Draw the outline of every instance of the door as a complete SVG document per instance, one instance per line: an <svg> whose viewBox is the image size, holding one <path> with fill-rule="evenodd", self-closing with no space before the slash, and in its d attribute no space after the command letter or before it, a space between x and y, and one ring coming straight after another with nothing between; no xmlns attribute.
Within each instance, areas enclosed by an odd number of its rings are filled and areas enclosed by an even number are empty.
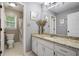
<svg viewBox="0 0 79 59"><path fill-rule="evenodd" d="M0 38L1 42L0 40L1 46L1 48L2 54L0 55L4 55L4 23L5 17L4 6L2 2L0 5L1 6L3 7L1 8L0 9Z"/></svg>
<svg viewBox="0 0 79 59"><path fill-rule="evenodd" d="M50 34L56 34L56 18L52 16L51 15L50 22Z"/></svg>
<svg viewBox="0 0 79 59"><path fill-rule="evenodd" d="M68 36L70 36L79 37L79 25L78 27L79 23L79 12L74 13L70 14L68 16L68 26L67 24L68 28L67 31L68 29Z"/></svg>

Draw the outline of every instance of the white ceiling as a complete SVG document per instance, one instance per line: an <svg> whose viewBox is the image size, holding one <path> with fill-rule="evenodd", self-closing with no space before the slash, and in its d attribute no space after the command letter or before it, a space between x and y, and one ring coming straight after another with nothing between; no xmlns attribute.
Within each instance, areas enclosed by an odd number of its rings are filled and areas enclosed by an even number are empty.
<svg viewBox="0 0 79 59"><path fill-rule="evenodd" d="M16 2L14 3L18 5L16 7L12 7L6 2L5 1L4 5L7 9L8 8L18 11L23 12L23 6L20 4Z"/></svg>
<svg viewBox="0 0 79 59"><path fill-rule="evenodd" d="M56 13L59 13L72 8L79 6L79 2L64 2L64 4L63 5L59 5L55 7L50 8L49 10ZM6 8L10 8L21 12L23 11L23 6L18 3L15 3L18 5L16 7L12 7L7 4L7 2L4 3L4 4ZM39 3L35 2L35 3L40 4L40 5L44 3L45 2L41 2Z"/></svg>
<svg viewBox="0 0 79 59"><path fill-rule="evenodd" d="M59 5L55 7L50 8L49 10L53 12L58 13L65 11L72 8L78 7L79 9L78 5L79 7L79 2L64 2L64 4L63 5Z"/></svg>

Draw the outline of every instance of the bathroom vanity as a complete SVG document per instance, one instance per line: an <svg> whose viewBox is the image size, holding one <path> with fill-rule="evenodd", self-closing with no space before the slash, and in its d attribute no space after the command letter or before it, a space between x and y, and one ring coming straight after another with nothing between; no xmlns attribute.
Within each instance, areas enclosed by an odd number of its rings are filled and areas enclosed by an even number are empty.
<svg viewBox="0 0 79 59"><path fill-rule="evenodd" d="M79 54L79 42L78 38L64 37L59 36L55 36L51 37L50 35L43 34L39 35L41 34L32 34L32 50L36 55L41 56L78 56Z"/></svg>

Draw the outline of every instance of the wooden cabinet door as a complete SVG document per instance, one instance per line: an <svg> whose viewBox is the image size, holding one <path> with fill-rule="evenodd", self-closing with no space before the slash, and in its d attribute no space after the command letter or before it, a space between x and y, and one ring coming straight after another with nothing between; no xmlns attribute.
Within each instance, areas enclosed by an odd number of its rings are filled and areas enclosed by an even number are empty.
<svg viewBox="0 0 79 59"><path fill-rule="evenodd" d="M54 52L53 49L51 49L47 47L45 47L44 56L54 56Z"/></svg>
<svg viewBox="0 0 79 59"><path fill-rule="evenodd" d="M63 53L56 51L55 52L55 56L65 56Z"/></svg>
<svg viewBox="0 0 79 59"><path fill-rule="evenodd" d="M77 56L79 56L79 49L77 49Z"/></svg>
<svg viewBox="0 0 79 59"><path fill-rule="evenodd" d="M44 56L44 52L45 50L44 46L40 43L38 43L38 55L40 56Z"/></svg>
<svg viewBox="0 0 79 59"><path fill-rule="evenodd" d="M37 38L33 37L32 38L32 50L36 55L38 52L38 43Z"/></svg>
<svg viewBox="0 0 79 59"><path fill-rule="evenodd" d="M59 45L61 44L56 44L55 47L55 55L60 56L76 56L76 50L73 48L67 46Z"/></svg>

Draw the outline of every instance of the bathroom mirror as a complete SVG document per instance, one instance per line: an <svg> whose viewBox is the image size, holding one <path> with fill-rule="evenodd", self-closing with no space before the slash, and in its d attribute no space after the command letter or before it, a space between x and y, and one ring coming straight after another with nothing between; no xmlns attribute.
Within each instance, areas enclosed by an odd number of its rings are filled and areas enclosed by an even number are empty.
<svg viewBox="0 0 79 59"><path fill-rule="evenodd" d="M55 15L56 18L55 18L54 22L50 21L51 22L49 23L53 25L50 25L50 28L49 26L50 30L49 33L63 36L70 36L75 37L79 37L79 25L78 27L79 23L79 3L77 2L64 2L64 4L60 7L57 6L49 8L48 10L52 13L54 13L51 15ZM51 17L50 20L52 19ZM54 19L54 18L53 17L53 19Z"/></svg>

